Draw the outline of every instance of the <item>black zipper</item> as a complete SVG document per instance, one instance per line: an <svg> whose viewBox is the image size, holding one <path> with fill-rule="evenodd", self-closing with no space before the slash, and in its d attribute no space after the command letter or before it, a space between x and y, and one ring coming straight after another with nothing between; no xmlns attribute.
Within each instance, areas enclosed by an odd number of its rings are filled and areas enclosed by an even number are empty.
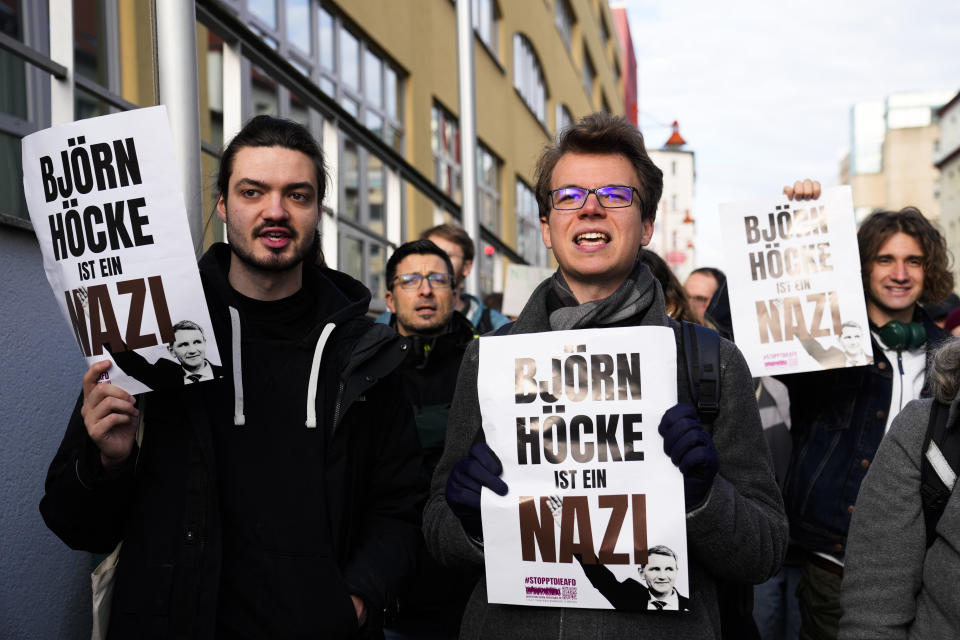
<svg viewBox="0 0 960 640"><path fill-rule="evenodd" d="M339 422L342 403L343 394L345 386L344 382L341 379L338 383L338 387L337 396L333 418L333 424L331 430L331 435L335 432Z"/></svg>
<svg viewBox="0 0 960 640"><path fill-rule="evenodd" d="M904 379L904 373L902 358L902 350L898 349L897 354L898 367L900 376L900 390L899 407L898 412L903 409L903 404L902 404L905 380Z"/></svg>

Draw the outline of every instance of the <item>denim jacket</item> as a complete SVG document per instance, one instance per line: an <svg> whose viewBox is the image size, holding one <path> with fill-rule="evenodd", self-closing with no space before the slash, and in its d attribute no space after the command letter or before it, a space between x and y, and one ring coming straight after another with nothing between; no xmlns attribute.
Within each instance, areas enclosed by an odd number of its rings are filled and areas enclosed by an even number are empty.
<svg viewBox="0 0 960 640"><path fill-rule="evenodd" d="M859 489L884 435L897 365L889 362L877 341L871 337L874 360L872 365L784 376L780 379L789 388L793 444L791 460L784 486L784 496L792 540L807 550L827 553L842 559L845 551L847 534ZM924 324L926 330L927 374L933 352L948 334L934 324L918 306L913 320ZM929 397L926 375L921 397Z"/></svg>

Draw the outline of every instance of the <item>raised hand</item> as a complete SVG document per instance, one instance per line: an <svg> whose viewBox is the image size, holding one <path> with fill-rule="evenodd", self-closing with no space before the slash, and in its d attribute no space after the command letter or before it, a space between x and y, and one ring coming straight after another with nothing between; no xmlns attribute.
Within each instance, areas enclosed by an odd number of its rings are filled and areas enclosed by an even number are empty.
<svg viewBox="0 0 960 640"><path fill-rule="evenodd" d="M818 199L821 193L821 186L819 182L811 179L797 180L792 186L787 185L783 188L783 192L789 200L814 200Z"/></svg>

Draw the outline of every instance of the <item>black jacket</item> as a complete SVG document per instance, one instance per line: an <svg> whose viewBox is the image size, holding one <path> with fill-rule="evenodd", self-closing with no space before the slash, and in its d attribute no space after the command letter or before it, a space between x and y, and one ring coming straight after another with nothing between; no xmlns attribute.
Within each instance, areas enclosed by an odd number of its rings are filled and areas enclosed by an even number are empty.
<svg viewBox="0 0 960 640"><path fill-rule="evenodd" d="M648 611L651 595L649 588L637 580L631 578L620 582L607 566L598 563L592 564L584 564L580 556L577 556L585 575L591 583L610 603L618 611ZM678 611L690 611L689 599L677 592L678 604Z"/></svg>
<svg viewBox="0 0 960 640"><path fill-rule="evenodd" d="M793 451L784 486L784 495L792 540L808 551L823 552L842 558L845 552L847 534L861 484L884 436L888 413L890 409L894 375L899 375L897 364L889 362L881 346L872 337L873 363L868 366L842 368L783 376L779 378L789 389ZM913 321L923 323L927 336L926 344L927 374L930 369L933 353L948 335L931 321L921 307L916 306ZM921 397L929 397L928 380L926 374Z"/></svg>
<svg viewBox="0 0 960 640"><path fill-rule="evenodd" d="M123 540L113 600L110 628L111 638L205 638L215 636L223 547L219 498L230 488L219 486L213 430L230 424L236 413L268 406L272 398L235 384L229 372L226 378L149 394L139 400L145 423L143 441L121 468L106 472L99 463L99 452L87 435L77 406L48 474L40 510L48 526L72 548L107 553ZM304 287L332 282L345 302L333 315L320 319L298 347L313 352L325 324L335 323L320 362L315 408L323 439L322 478L335 571L342 579L339 601L311 603L325 615L350 615L349 593L364 597L370 617L362 635L379 635L379 615L413 565L418 542L418 505L423 495L418 473L420 459L413 421L396 371L408 348L389 328L376 326L364 316L370 296L364 285L336 271L316 268L304 271ZM218 244L200 262L202 281L225 370L233 371L233 360L241 359L242 379L253 375L259 363L243 358L241 335L230 327L237 300L226 279L231 250ZM252 460L251 474L282 473L287 469L269 468L264 461ZM301 586L306 594L323 578L305 577ZM285 407L270 407L283 423ZM243 328L244 317L236 314L233 321Z"/></svg>
<svg viewBox="0 0 960 640"><path fill-rule="evenodd" d="M447 332L437 336L408 336L411 346L402 368L405 389L414 409L418 433L424 457L421 471L424 482L428 484L442 453L446 435L448 416L462 359L467 347L477 337L473 327L461 312L453 311ZM403 632L428 632L456 636L465 607L480 575L479 570L455 570L441 567L421 543L418 558L418 569L402 591L395 610L388 613L387 628ZM388 321L391 327L396 327L396 315L390 314Z"/></svg>

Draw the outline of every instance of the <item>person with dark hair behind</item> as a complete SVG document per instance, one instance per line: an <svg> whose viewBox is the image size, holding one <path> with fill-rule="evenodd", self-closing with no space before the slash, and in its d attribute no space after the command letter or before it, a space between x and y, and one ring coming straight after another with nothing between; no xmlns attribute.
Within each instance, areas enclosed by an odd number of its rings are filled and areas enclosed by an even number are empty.
<svg viewBox="0 0 960 640"><path fill-rule="evenodd" d="M454 310L454 269L448 254L430 240L416 240L399 245L386 264L386 303L391 312L386 322L411 342L402 368L404 388L413 407L423 458L421 473L424 483L428 483L440 458L446 437L450 407L462 358L468 345L476 336L470 322L460 313ZM453 639L457 637L464 608L479 576L475 569L450 569L440 566L421 543L418 553L418 569L398 595L396 606L388 611L385 632L389 640L428 638L432 640Z"/></svg>
<svg viewBox="0 0 960 640"><path fill-rule="evenodd" d="M457 296L455 308L471 322L480 335L498 329L510 321L497 310L487 306L479 299L467 293L463 289L466 278L474 266L475 247L473 241L464 229L452 224L441 224L422 231L419 239L430 240L447 252L453 264Z"/></svg>
<svg viewBox="0 0 960 640"><path fill-rule="evenodd" d="M405 355L404 343L393 331L366 318L370 289L349 276L317 265L318 227L327 178L320 147L302 124L260 115L249 121L224 149L218 180L217 214L225 224L228 244L214 244L199 262L200 275L226 377L135 398L115 385L95 383L111 362L96 362L83 377L83 391L48 473L40 510L48 527L72 548L107 554L120 544L108 630L110 638L316 637L351 638L380 636L381 613L413 566L419 537L420 448L398 370Z"/></svg>
<svg viewBox="0 0 960 640"><path fill-rule="evenodd" d="M702 317L715 294L725 280L725 275L718 269L711 267L700 267L691 272L684 283L684 288L687 294L692 310L697 316Z"/></svg>
<svg viewBox="0 0 960 640"><path fill-rule="evenodd" d="M687 321L700 323L702 321L691 312L686 293L676 276L663 259L655 253L646 249L641 249L639 256L640 262L647 265L656 279L660 284L664 294L666 311L669 317L678 322Z"/></svg>
<svg viewBox="0 0 960 640"><path fill-rule="evenodd" d="M857 233L863 287L871 333L872 355L871 365L781 376L790 393L791 426L794 448L783 490L793 539L806 553L798 592L802 619L801 639L836 639L842 610L840 592L850 519L856 510L860 487L894 418L910 400L929 396L928 362L946 334L930 320L919 303L942 300L954 287L945 239L915 207L874 213L864 220ZM821 185L808 179L783 189L789 199L817 199Z"/></svg>

